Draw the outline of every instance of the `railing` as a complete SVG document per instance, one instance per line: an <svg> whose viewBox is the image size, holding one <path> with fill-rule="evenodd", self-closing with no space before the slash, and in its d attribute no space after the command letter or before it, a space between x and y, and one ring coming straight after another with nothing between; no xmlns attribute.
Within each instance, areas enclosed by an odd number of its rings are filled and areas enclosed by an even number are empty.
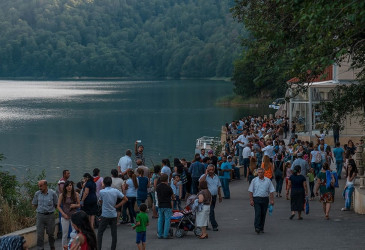
<svg viewBox="0 0 365 250"><path fill-rule="evenodd" d="M217 145L221 143L221 142L220 138L216 137L212 137L205 136L198 138L196 141L196 149L200 149L199 150L204 148L205 149L212 149L212 145Z"/></svg>

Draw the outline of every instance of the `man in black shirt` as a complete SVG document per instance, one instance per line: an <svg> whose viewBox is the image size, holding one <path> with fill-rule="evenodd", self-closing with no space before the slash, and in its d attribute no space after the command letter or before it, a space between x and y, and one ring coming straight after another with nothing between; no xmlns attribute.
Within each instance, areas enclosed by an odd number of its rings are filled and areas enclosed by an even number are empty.
<svg viewBox="0 0 365 250"><path fill-rule="evenodd" d="M158 206L158 215L159 213L158 222L158 238L161 239L170 239L174 237L170 236L169 235L170 223L170 219L172 215L172 200L174 197L172 188L168 185L168 177L166 174L162 174L160 178L161 183L156 187Z"/></svg>

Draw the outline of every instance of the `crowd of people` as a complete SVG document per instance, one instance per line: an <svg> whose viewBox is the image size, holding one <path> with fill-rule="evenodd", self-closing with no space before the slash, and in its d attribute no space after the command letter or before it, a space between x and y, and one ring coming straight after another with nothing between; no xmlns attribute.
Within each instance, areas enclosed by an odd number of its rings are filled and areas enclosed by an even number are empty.
<svg viewBox="0 0 365 250"><path fill-rule="evenodd" d="M357 148L351 140L341 148L338 136L334 137L336 146L332 149L330 145L326 144L326 134L321 129L316 141L304 141L297 138L295 121L289 123L289 119L285 117L280 117L276 119L265 119L261 117L251 116L225 124L227 138L222 159L226 156L233 158L232 167L239 165L244 167L244 176L250 184L249 192L251 205L255 207L255 229L257 233L263 232L266 213L269 206L274 204L274 195L282 198L282 188L285 179L285 196L291 205L291 214L289 219L293 219L297 212L299 221L303 219L302 214L308 202L318 196L323 205L324 216L328 221L331 205L334 201L335 193L335 187L338 187L338 179L342 179L344 167L346 182L343 194L345 201L345 206L341 211L348 211L351 205L352 193L354 189L354 180L357 174L356 164L353 157ZM337 170L332 171L330 167L333 162ZM358 144L364 144L362 139Z"/></svg>
<svg viewBox="0 0 365 250"><path fill-rule="evenodd" d="M196 226L202 230L197 236L201 239L208 239L207 229L209 221L214 231L218 231L218 224L215 218L214 208L217 202L222 202L221 187L225 177L216 175L218 159L210 149L206 155L204 148L200 153L196 154L191 162L184 159L175 158L172 165L169 159L162 159L161 165L157 165L150 169L145 165L144 148L138 141L135 143L134 158L131 150L126 150L125 155L120 158L116 168L110 170L110 175L102 177L100 169L96 168L90 173L83 174L82 181L75 183L71 180L70 170L64 170L55 191L49 188L46 180L41 180L38 184L39 190L35 194L32 204L36 207L37 217L37 249L43 249L45 230L48 236L50 248L55 250L55 225L54 214L57 208L59 212L62 235L62 245L64 249L102 249L103 235L107 227L110 226L112 240L110 244L110 249L117 249L117 224L127 224L136 230L136 242L138 249L146 249L146 230L149 223L148 206L151 202L152 219L157 219L157 234L159 239L172 239L170 228L170 221L174 212L183 210L182 202L189 197L195 197L197 205L188 209L194 209L196 221ZM229 169L225 174L230 179ZM96 235L94 228L99 228ZM227 200L230 195L226 195Z"/></svg>
<svg viewBox="0 0 365 250"><path fill-rule="evenodd" d="M306 203L318 196L323 205L324 219L329 219L331 205L334 201L335 188L343 175L347 179L343 194L345 201L344 212L351 208L351 201L357 169L353 156L357 148L351 140L343 148L338 141L333 149L326 143L326 136L322 130L315 143L298 139L295 122L289 123L287 118L267 119L251 116L226 124L226 141L221 152L216 152L202 148L189 163L186 159L174 158L172 165L169 159L162 159L161 164L150 169L145 165L144 148L139 141L135 141L134 156L131 150L126 150L125 155L121 157L116 167L102 177L100 169L96 168L91 173L84 173L82 181L75 183L71 180L70 170L64 170L56 191L49 188L46 180L38 181L39 190L35 194L32 204L36 207L37 217L37 248L44 249L44 231L48 234L50 248L55 249L55 238L53 234L55 226L54 214L56 207L59 211L62 234L62 245L64 249L101 249L105 230L109 224L111 231L111 249L117 249L117 224L127 224L136 230L136 242L138 249L146 249L146 231L150 222L148 214L149 206L152 211L152 219L157 219L157 238L162 239L173 239L170 230L170 220L174 212L186 209L182 203L192 196L195 201L191 208L195 213L195 227L202 229L197 238L208 239L207 228L211 225L213 231L218 231L218 223L215 217L215 205L225 199L230 199L230 184L232 180L241 179L241 168L244 180L249 183L249 200L255 211L254 229L257 234L264 233L265 219L268 208L274 205L274 197L290 200L291 220L297 213L298 220L302 220ZM336 166L336 171L331 171L330 167L332 163ZM93 229L98 228L97 235Z"/></svg>

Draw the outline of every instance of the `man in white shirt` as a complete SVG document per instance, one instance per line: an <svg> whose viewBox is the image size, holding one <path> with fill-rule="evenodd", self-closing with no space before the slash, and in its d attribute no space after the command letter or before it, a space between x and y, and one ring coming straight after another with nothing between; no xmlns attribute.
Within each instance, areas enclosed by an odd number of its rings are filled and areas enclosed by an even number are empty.
<svg viewBox="0 0 365 250"><path fill-rule="evenodd" d="M163 159L162 161L162 165L161 174L166 174L168 177L168 182L169 184L172 176L172 172L171 169L168 165L168 161L167 159Z"/></svg>
<svg viewBox="0 0 365 250"><path fill-rule="evenodd" d="M125 156L121 157L118 163L118 167L117 167L119 175L124 176L127 174L128 169L132 169L132 160L131 158L132 154L131 150L128 149L126 152Z"/></svg>
<svg viewBox="0 0 365 250"><path fill-rule="evenodd" d="M249 166L250 162L251 154L252 153L251 148L251 143L250 141L244 149L243 148L242 155L243 159L244 173L244 177L247 178L247 170Z"/></svg>
<svg viewBox="0 0 365 250"><path fill-rule="evenodd" d="M264 152L264 155L270 156L269 157L271 160L272 162L274 155L274 148L272 144L272 140L270 139L268 139L266 145L267 146L262 149L262 152Z"/></svg>
<svg viewBox="0 0 365 250"><path fill-rule="evenodd" d="M249 187L248 192L249 190L250 205L254 207L255 211L255 220L254 224L255 228L255 231L258 235L261 231L263 234L264 230L265 220L269 202L269 200L271 205L274 205L274 195L275 189L270 179L264 176L264 169L262 168L257 169L258 176L253 179Z"/></svg>
<svg viewBox="0 0 365 250"><path fill-rule="evenodd" d="M249 142L248 134L246 128L241 135L234 141L235 145L237 143L239 143L239 164L240 166L243 165L243 160L242 153L243 149Z"/></svg>

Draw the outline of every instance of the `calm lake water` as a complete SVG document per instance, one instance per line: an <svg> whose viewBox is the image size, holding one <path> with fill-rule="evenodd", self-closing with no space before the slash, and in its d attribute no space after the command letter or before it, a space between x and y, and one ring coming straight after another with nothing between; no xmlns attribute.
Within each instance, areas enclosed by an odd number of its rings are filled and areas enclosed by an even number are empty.
<svg viewBox="0 0 365 250"><path fill-rule="evenodd" d="M63 169L70 169L72 180L79 180L84 172L91 172L94 167L100 168L102 176L109 175L111 169L116 167L120 157L124 155L126 149L133 149L135 140L141 140L145 148L146 165L159 164L162 158L184 157L190 160L194 153L196 139L202 136L219 136L221 126L228 121L249 114L266 114L270 111L266 108L256 109L219 107L214 104L218 97L231 94L233 87L232 83L221 81L193 80L169 80L165 81L0 81L0 150L7 158L0 163L5 169L21 178L25 176L28 169L35 176L45 169L48 180L55 181L61 177Z"/></svg>

